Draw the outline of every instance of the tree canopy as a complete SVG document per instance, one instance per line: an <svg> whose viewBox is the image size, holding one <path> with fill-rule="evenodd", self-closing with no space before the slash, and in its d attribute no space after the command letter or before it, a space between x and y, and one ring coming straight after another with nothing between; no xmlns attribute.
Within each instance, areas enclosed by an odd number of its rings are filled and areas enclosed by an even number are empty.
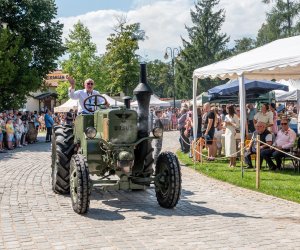
<svg viewBox="0 0 300 250"><path fill-rule="evenodd" d="M70 31L68 38L66 38L65 45L67 48L67 53L69 54L69 58L65 60L61 63L63 71L67 73L73 77L76 81L77 88L82 88L83 84L86 79L91 78L95 81L96 87L99 91L103 89L102 78L102 74L100 70L100 66L101 60L100 56L97 56L97 49L95 44L91 40L90 30L79 21L73 26L73 30ZM68 90L64 87L59 87L59 99L64 99L62 98L67 94L64 92Z"/></svg>
<svg viewBox="0 0 300 250"><path fill-rule="evenodd" d="M267 13L266 22L262 24L257 36L257 45L259 46L268 43L277 39L282 38L288 37L300 34L300 18L299 13L300 9L300 5L299 1L283 0L276 0L275 3L270 12ZM264 3L269 4L272 2L269 0L263 0Z"/></svg>
<svg viewBox="0 0 300 250"><path fill-rule="evenodd" d="M57 9L53 0L45 0L41 1L0 1L0 19L2 23L7 23L7 28L0 27L0 38L1 42L0 49L0 62L1 66L0 77L0 91L2 96L0 99L0 109L17 108L23 103L29 93L38 89L43 85L43 79L49 71L53 70L57 67L56 60L64 53L64 49L61 39L63 25L57 21L53 21L57 13Z"/></svg>
<svg viewBox="0 0 300 250"><path fill-rule="evenodd" d="M122 91L127 95L131 95L133 90L137 84L139 79L139 58L136 52L138 49L138 42L145 39L145 32L140 29L140 24L138 23L128 24L124 18L119 18L118 23L115 28L113 33L108 37L108 43L106 47L106 52L103 57L102 69L105 73L107 77L106 82L106 91L110 93L114 94L118 93Z"/></svg>
<svg viewBox="0 0 300 250"><path fill-rule="evenodd" d="M223 59L228 56L229 52L226 46L230 38L225 34L220 32L225 19L224 9L216 10L217 5L219 4L219 0L196 0L194 10L191 10L191 17L193 26L186 28L188 32L189 40L182 38L183 45L183 49L180 55L181 60L177 60L176 82L177 92L179 96L184 98L192 96L192 74L194 69L207 65L219 60ZM200 80L199 92L205 91L215 84L212 80L206 79L208 80Z"/></svg>

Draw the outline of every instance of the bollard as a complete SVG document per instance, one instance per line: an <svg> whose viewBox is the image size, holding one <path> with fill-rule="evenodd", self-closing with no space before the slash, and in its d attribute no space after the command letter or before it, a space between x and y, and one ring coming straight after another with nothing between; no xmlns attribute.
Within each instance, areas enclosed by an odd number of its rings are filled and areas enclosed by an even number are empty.
<svg viewBox="0 0 300 250"><path fill-rule="evenodd" d="M259 139L260 141L260 135L257 135L256 140L256 189L259 189L260 185L260 144Z"/></svg>

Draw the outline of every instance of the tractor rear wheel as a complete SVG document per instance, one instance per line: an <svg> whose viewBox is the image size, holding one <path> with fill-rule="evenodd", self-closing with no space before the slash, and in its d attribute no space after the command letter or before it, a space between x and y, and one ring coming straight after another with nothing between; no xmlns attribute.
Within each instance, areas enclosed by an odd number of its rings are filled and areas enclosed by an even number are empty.
<svg viewBox="0 0 300 250"><path fill-rule="evenodd" d="M74 151L74 141L73 128L69 127L60 126L56 126L53 130L52 143L52 188L55 193L62 194L67 194L70 190L69 191L70 161L71 157Z"/></svg>
<svg viewBox="0 0 300 250"><path fill-rule="evenodd" d="M177 158L173 153L169 152L164 152L159 155L157 160L155 172L156 179L155 184L155 188L157 200L160 206L166 208L172 208L176 206L179 200L181 191L181 171L179 162Z"/></svg>
<svg viewBox="0 0 300 250"><path fill-rule="evenodd" d="M76 154L72 156L70 166L70 191L72 203L73 210L77 213L79 214L83 214L87 212L89 208L91 190L89 173L88 166L84 156L79 154Z"/></svg>

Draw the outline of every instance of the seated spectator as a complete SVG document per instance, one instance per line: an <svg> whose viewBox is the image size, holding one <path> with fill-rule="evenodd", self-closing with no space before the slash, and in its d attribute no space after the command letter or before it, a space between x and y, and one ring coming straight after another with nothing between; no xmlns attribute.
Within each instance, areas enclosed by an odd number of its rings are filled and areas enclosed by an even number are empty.
<svg viewBox="0 0 300 250"><path fill-rule="evenodd" d="M247 148L246 147L245 158L245 163L247 164L247 168L253 168L251 157L252 154L256 154L257 151L256 146L256 140L257 134L260 135L260 141L261 141L270 145L272 145L272 135L270 131L268 130L267 129L266 124L262 122L257 122L255 125L256 129L252 136L252 138L251 142ZM267 145L260 143L260 149L261 155L263 155L265 150L269 149L269 147ZM260 166L262 165L263 157L261 157L260 160Z"/></svg>
<svg viewBox="0 0 300 250"><path fill-rule="evenodd" d="M283 151L284 151L288 152L293 146L296 139L296 134L290 127L289 129L288 119L284 116L281 120L281 129L278 131L277 136L274 143L273 142L273 146ZM281 168L282 158L285 154L274 149L266 149L262 154L261 152L261 157L265 159L270 169L273 170L279 169ZM272 161L271 157L275 158L276 164Z"/></svg>

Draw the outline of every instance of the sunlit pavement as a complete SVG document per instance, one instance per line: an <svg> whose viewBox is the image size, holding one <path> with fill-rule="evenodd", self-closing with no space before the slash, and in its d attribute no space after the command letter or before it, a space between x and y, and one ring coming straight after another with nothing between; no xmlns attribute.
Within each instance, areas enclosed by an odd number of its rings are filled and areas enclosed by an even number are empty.
<svg viewBox="0 0 300 250"><path fill-rule="evenodd" d="M89 214L83 216L77 215L72 210L70 197L54 194L51 189L50 172L51 174L50 143L41 142L4 154L0 154L0 249L153 249L300 249L300 205L251 191L235 187L231 185L210 179L197 173L192 169L182 166L183 182L183 187L181 199L176 208L171 210L163 209L157 204L154 189L138 192L121 191L115 192L104 192L93 189ZM166 150L176 151L179 145L178 141L179 131L165 132L163 145Z"/></svg>

